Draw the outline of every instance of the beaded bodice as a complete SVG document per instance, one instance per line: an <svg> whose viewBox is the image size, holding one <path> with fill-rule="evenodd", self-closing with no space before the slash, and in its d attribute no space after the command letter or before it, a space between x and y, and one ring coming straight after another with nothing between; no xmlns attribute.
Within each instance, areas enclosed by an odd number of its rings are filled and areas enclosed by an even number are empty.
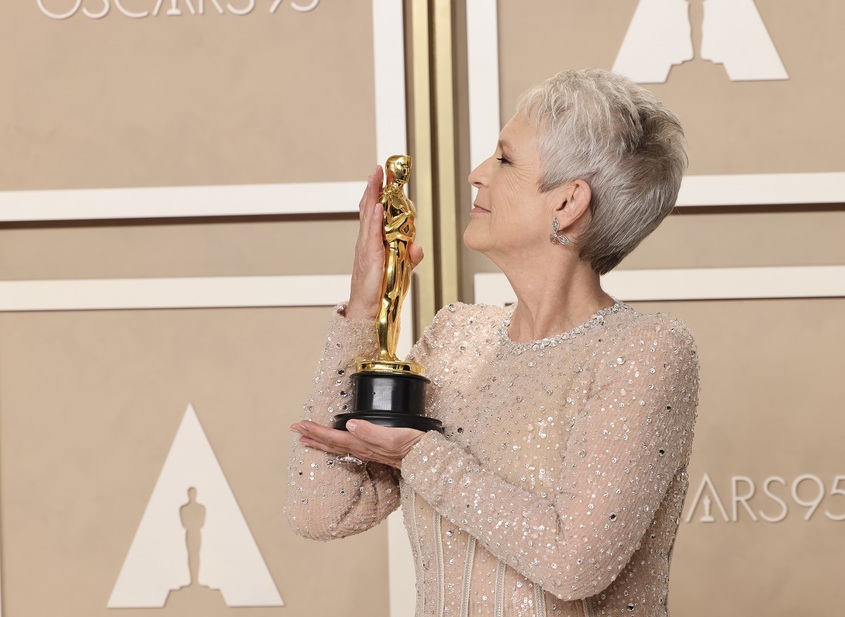
<svg viewBox="0 0 845 617"><path fill-rule="evenodd" d="M326 455L297 446L291 460L291 484L288 497L289 518L297 531L318 537L349 535L377 523L401 501L416 563L419 616L452 615L666 615L670 558L687 484L686 473L697 401L698 368L694 345L683 324L668 317L644 315L618 303L568 333L529 343L515 343L506 336L510 309L455 304L442 310L411 352L411 359L425 366L430 380L426 413L443 421L445 434L427 433L403 461L401 477L377 464L358 469L328 463ZM362 326L337 317L305 415L324 423L344 406L349 360L373 344ZM344 503L350 493L361 496L355 504Z"/></svg>

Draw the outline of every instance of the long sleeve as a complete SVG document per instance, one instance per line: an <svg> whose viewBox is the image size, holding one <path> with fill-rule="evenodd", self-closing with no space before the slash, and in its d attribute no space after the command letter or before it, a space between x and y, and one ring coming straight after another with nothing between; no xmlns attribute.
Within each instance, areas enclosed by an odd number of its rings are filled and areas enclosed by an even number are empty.
<svg viewBox="0 0 845 617"><path fill-rule="evenodd" d="M591 376L577 379L563 405L575 404L579 407L569 415L557 410L567 425L565 443L554 446L559 463L545 463L556 475L548 484L551 490L537 490L510 479L477 449L432 432L427 434L403 460L403 482L449 521L473 537L497 558L557 597L567 600L585 599L606 590L629 564L632 554L651 538L655 547L671 546L678 521L655 525L655 516L672 484L686 486L685 470L690 454L698 390L698 363L693 340L680 322L646 321L629 328L622 337L596 335L597 344L588 356L596 360ZM539 441L528 438L511 447L515 450ZM532 475L541 480L546 468L534 468ZM485 438L502 440L502 450L506 445L503 433ZM539 370L525 360L525 372ZM654 533L673 536L654 540ZM537 384L537 389L547 388L550 401L551 387ZM589 373L575 363L578 374ZM526 431L544 430L532 425ZM508 405L499 394L499 405Z"/></svg>
<svg viewBox="0 0 845 617"><path fill-rule="evenodd" d="M325 540L352 535L373 527L399 506L399 489L396 474L390 467L374 463L359 465L338 462L335 456L304 446L295 439L289 464L285 511L289 522L295 532L309 538ZM332 318L326 343L303 413L302 417L329 426L335 414L344 413L351 399L351 378L358 360L374 358L378 348L372 321L348 319L339 314Z"/></svg>

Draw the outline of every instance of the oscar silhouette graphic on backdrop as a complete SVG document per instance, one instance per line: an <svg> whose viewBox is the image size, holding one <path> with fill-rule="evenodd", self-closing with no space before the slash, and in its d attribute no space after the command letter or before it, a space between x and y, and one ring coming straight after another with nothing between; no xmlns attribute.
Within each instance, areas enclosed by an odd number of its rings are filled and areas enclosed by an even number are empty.
<svg viewBox="0 0 845 617"><path fill-rule="evenodd" d="M672 67L698 58L723 66L731 81L770 80L786 80L788 75L769 33L753 0L640 0L614 63L613 70L641 83L664 83Z"/></svg>
<svg viewBox="0 0 845 617"><path fill-rule="evenodd" d="M201 541L201 530L205 520L205 507L196 501L196 488L192 487L188 491L189 501L180 508L180 516L182 524L186 531L186 545L188 553L188 561L190 577L189 586L199 585L198 581Z"/></svg>
<svg viewBox="0 0 845 617"><path fill-rule="evenodd" d="M164 614L207 614L205 608L217 615L221 607L258 607L285 606L279 591L192 405L188 405L131 543L107 604L108 608L165 608Z"/></svg>
<svg viewBox="0 0 845 617"><path fill-rule="evenodd" d="M186 585L170 592L165 607L169 609L184 607L192 610L226 606L225 602L219 590L203 585L199 582L199 575L201 563L202 529L205 523L206 507L197 501L197 491L196 487L189 487L188 492L188 502L180 507L179 514L182 526L185 530L185 546L187 550L187 559L190 576L190 582Z"/></svg>

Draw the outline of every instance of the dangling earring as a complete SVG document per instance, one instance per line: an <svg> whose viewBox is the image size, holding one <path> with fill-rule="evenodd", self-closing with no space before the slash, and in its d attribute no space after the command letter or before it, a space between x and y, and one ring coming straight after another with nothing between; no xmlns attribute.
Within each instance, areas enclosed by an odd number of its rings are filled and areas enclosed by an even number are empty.
<svg viewBox="0 0 845 617"><path fill-rule="evenodd" d="M558 221L555 216L552 226L553 232L550 236L549 239L552 244L558 243L562 245L570 244L570 240L563 234L559 232L560 226Z"/></svg>

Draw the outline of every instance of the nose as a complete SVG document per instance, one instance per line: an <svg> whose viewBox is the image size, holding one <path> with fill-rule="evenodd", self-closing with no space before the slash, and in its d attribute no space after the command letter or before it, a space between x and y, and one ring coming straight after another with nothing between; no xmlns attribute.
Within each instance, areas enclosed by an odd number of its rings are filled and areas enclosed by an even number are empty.
<svg viewBox="0 0 845 617"><path fill-rule="evenodd" d="M472 186L476 188L480 188L483 184L485 177L483 173L483 168L486 162L485 160L472 170L468 176L468 181Z"/></svg>

